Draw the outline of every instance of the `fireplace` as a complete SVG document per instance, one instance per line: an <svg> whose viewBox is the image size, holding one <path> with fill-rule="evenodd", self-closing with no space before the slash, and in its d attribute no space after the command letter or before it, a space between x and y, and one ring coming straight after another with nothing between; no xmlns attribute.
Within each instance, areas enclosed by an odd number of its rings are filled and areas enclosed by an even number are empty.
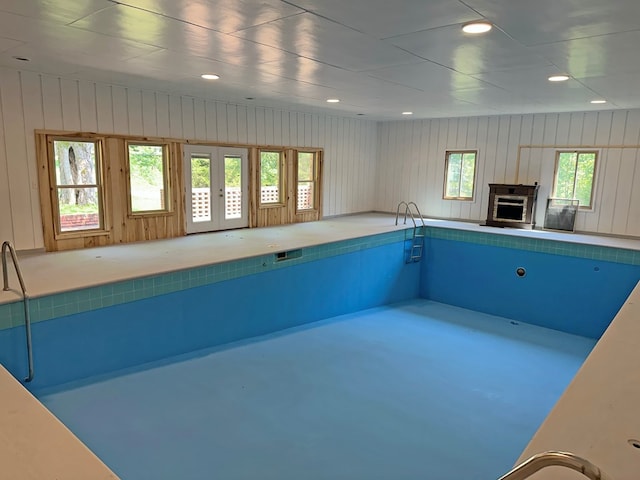
<svg viewBox="0 0 640 480"><path fill-rule="evenodd" d="M537 183L533 185L497 184L489 184L490 191L489 196L489 201L486 225L501 227L509 227L531 229L535 227L535 209L537 197L537 192L539 187Z"/></svg>

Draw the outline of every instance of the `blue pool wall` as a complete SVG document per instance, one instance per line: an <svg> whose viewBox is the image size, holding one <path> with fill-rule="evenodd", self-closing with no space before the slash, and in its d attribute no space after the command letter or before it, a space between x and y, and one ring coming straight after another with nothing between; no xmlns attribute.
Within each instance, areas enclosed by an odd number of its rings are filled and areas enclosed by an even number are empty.
<svg viewBox="0 0 640 480"><path fill-rule="evenodd" d="M36 380L28 386L33 392L70 381L106 373L206 347L215 346L338 315L420 297L588 337L599 338L640 278L640 251L439 228L427 228L424 259L419 263L404 263L410 247L411 229L300 249L281 263L271 254L31 299ZM22 303L0 305L0 361L19 379L26 373ZM516 267L524 267L528 273L522 279L515 275Z"/></svg>
<svg viewBox="0 0 640 480"><path fill-rule="evenodd" d="M640 251L565 243L545 240L448 229L430 229L426 242L426 261L422 262L420 296L432 300L586 337L599 339L640 278ZM521 277L515 273L521 266L527 273Z"/></svg>
<svg viewBox="0 0 640 480"><path fill-rule="evenodd" d="M334 246L319 260L314 249L303 249L299 258L283 262L274 262L274 254L245 260L242 268L232 264L209 267L219 271L221 278L234 277L201 285L130 301L115 304L35 322L33 326L34 361L37 377L27 386L35 393L52 386L129 367L196 350L240 340L339 315L418 297L420 265L404 263L404 231L383 237L382 246L380 238L351 241ZM25 375L24 328L20 325L0 331L0 360L18 379ZM198 279L197 275L182 272L171 275ZM37 304L35 309L41 316L48 306ZM140 281L140 291L144 293L144 281ZM127 282L134 289L136 282ZM158 276L158 284L165 280ZM75 303L82 304L82 297Z"/></svg>

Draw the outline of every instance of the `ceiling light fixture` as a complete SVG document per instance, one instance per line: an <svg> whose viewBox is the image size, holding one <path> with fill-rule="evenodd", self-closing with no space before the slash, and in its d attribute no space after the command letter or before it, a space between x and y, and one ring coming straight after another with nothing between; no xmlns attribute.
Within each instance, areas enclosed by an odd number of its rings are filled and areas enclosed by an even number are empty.
<svg viewBox="0 0 640 480"><path fill-rule="evenodd" d="M216 80L220 78L220 76L216 74L203 74L202 73L201 78L208 80Z"/></svg>
<svg viewBox="0 0 640 480"><path fill-rule="evenodd" d="M603 104L607 103L606 100L593 100L589 102L592 104Z"/></svg>
<svg viewBox="0 0 640 480"><path fill-rule="evenodd" d="M340 101L339 99L335 98L331 98L326 100L327 103L339 103Z"/></svg>
<svg viewBox="0 0 640 480"><path fill-rule="evenodd" d="M551 82L561 82L566 81L570 78L568 75L564 74L558 74L560 75L555 75L548 77L548 80Z"/></svg>
<svg viewBox="0 0 640 480"><path fill-rule="evenodd" d="M403 114L401 115L411 115L414 113L410 111L405 111L401 113Z"/></svg>
<svg viewBox="0 0 640 480"><path fill-rule="evenodd" d="M462 28L463 32L471 34L475 34L486 33L492 29L492 24L486 21L475 21L473 22L469 22L463 25Z"/></svg>

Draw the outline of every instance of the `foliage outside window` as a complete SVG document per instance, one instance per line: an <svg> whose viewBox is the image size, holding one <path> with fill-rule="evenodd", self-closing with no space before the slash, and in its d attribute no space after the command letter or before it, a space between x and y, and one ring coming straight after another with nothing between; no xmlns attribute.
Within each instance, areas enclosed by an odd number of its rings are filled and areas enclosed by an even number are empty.
<svg viewBox="0 0 640 480"><path fill-rule="evenodd" d="M446 151L445 172L444 199L463 200L473 200L474 193L475 173L477 151Z"/></svg>
<svg viewBox="0 0 640 480"><path fill-rule="evenodd" d="M560 199L579 200L579 208L584 209L592 209L592 202L597 152L593 151L557 151L553 192L552 197Z"/></svg>
<svg viewBox="0 0 640 480"><path fill-rule="evenodd" d="M278 151L260 151L260 205L279 204L283 204L283 177L282 152Z"/></svg>
<svg viewBox="0 0 640 480"><path fill-rule="evenodd" d="M297 199L296 206L297 210L312 210L316 208L317 156L315 152L298 152L297 157Z"/></svg>
<svg viewBox="0 0 640 480"><path fill-rule="evenodd" d="M168 211L167 170L167 161L166 146L161 144L150 144L128 143L129 183L130 191L130 210L132 214L164 211Z"/></svg>
<svg viewBox="0 0 640 480"><path fill-rule="evenodd" d="M53 139L53 152L55 171L55 182L56 200L52 203L57 210L56 233L65 233L92 230L100 230L104 229L102 208L101 163L101 143L97 141L90 141L59 139Z"/></svg>

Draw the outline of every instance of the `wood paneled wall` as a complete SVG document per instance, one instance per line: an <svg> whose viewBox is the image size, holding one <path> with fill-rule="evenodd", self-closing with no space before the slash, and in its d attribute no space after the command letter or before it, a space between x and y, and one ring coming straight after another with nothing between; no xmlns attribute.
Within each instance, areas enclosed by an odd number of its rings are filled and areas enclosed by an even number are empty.
<svg viewBox="0 0 640 480"><path fill-rule="evenodd" d="M235 105L198 98L85 81L81 81L4 68L0 68L0 240L12 240L19 251L44 247L38 187L35 130L83 131L109 134L160 137L229 144L275 145L324 148L324 177L323 214L329 216L373 210L376 162L376 122L363 120L266 108Z"/></svg>
<svg viewBox="0 0 640 480"><path fill-rule="evenodd" d="M640 237L640 109L593 112L497 116L380 123L378 127L378 156L376 210L394 211L399 201L416 201L424 215L441 218L461 219L481 222L486 219L488 202L488 183L532 183L536 181L541 185L538 202L537 223L542 226L546 201L552 186L556 149L596 147L599 152L596 176L595 207L592 211L582 211L577 214L576 227L578 231ZM478 149L476 192L474 201L443 200L445 151L453 149Z"/></svg>
<svg viewBox="0 0 640 480"><path fill-rule="evenodd" d="M296 170L297 166L296 157L298 150L287 148L283 150L285 175L284 185L286 198L284 204L260 206L259 198L260 192L259 165L259 149L253 147L250 152L251 162L251 177L250 184L254 186L251 190L251 215L250 226L263 227L320 220L322 216L322 204L315 210L298 212L296 207L297 203L297 179ZM323 151L315 149L308 149L304 151L315 151L316 155L317 168L319 177L316 185L322 202L323 182L322 178L323 164Z"/></svg>
<svg viewBox="0 0 640 480"><path fill-rule="evenodd" d="M39 176L40 192L41 211L45 220L43 224L43 236L46 251L56 251L177 237L185 234L182 159L182 145L174 140L152 137L136 138L131 136L131 140L152 142L168 145L167 180L170 202L166 212L131 215L129 211L129 184L127 158L127 138L123 137L96 135L79 132L44 132L37 131L35 135ZM66 139L91 140L100 140L102 144L102 176L103 192L102 196L104 231L86 234L75 234L70 232L62 235L56 235L53 221L55 208L53 204L57 190L55 186L55 173L50 169L52 151L51 142L58 137Z"/></svg>

